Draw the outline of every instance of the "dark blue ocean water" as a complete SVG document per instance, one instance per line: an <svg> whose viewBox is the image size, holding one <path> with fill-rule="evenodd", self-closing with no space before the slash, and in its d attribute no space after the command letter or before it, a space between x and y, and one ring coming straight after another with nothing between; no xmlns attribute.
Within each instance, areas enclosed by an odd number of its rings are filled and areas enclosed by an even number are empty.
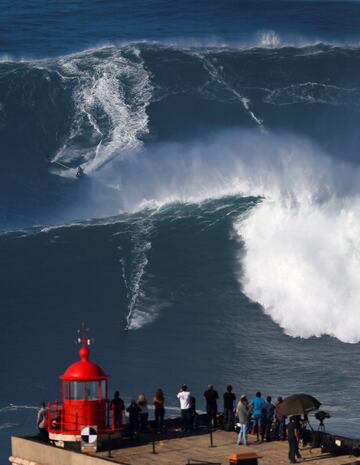
<svg viewBox="0 0 360 465"><path fill-rule="evenodd" d="M220 2L201 0L186 0L180 3L170 2L166 0L102 1L67 1L63 2L34 0L30 2L3 0L1 20L1 51L17 57L33 57L56 56L104 44L143 40L170 41L229 44L230 43L255 43L263 32L271 30L282 35L285 40L304 40L349 41L358 39L358 22L359 6L357 2L339 1L255 1L225 0Z"/></svg>
<svg viewBox="0 0 360 465"><path fill-rule="evenodd" d="M177 407L176 392L185 381L201 403L203 390L211 381L220 392L231 382L237 394L252 395L257 389L274 396L303 391L318 396L333 417L328 422L330 430L359 438L360 403L355 389L359 382L360 222L359 155L360 80L360 6L359 2L235 1L92 1L2 1L0 20L0 321L1 333L0 442L3 461L8 453L10 435L34 433L37 404L60 397L58 376L78 357L73 341L81 321L86 321L96 342L92 349L94 358L111 376L111 390L119 389L126 402L143 391L149 398L159 385L165 390L168 407ZM85 175L78 180L75 172L82 165Z"/></svg>

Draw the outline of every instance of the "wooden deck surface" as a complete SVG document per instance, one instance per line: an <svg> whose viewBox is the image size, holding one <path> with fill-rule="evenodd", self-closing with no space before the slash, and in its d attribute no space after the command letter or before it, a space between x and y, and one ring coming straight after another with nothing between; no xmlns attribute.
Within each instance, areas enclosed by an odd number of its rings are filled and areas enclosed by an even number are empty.
<svg viewBox="0 0 360 465"><path fill-rule="evenodd" d="M259 461L259 465L275 465L288 464L288 441L276 441L268 443L257 443L255 437L249 436L249 446L236 445L236 434L218 430L213 435L213 447L210 447L209 434L197 435L165 440L158 439L156 443L156 454L152 454L152 444L141 445L119 449L112 451L110 459L108 457L108 453L99 453L95 454L123 465L184 465L198 461L206 461L225 465L229 464L228 456L233 453L255 452L262 457ZM360 464L354 456L331 457L326 454L322 454L318 448L311 451L308 448L300 451L303 457L298 462L311 465L347 465Z"/></svg>

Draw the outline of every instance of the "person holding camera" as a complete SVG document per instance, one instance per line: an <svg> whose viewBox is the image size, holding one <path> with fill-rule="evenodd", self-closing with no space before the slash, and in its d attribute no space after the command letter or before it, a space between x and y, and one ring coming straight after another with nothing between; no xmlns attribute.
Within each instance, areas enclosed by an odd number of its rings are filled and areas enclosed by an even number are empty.
<svg viewBox="0 0 360 465"><path fill-rule="evenodd" d="M180 392L177 394L177 398L178 398L180 402L181 422L181 428L184 433L190 429L191 413L191 394L186 385L182 385Z"/></svg>

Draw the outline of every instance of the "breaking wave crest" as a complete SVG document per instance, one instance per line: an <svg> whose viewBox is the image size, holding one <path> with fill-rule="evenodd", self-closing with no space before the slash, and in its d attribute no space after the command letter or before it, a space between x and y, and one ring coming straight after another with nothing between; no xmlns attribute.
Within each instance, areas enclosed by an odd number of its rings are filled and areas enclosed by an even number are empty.
<svg viewBox="0 0 360 465"><path fill-rule="evenodd" d="M327 335L333 336L344 342L358 342L360 338L359 322L360 286L360 196L344 199L331 198L324 203L318 204L310 199L294 205L286 205L282 200L278 201L268 199L258 206L244 219L239 220L235 225L235 230L244 242L246 252L241 258L243 269L241 280L244 292L253 300L260 303L268 314L291 336L309 337Z"/></svg>
<svg viewBox="0 0 360 465"><path fill-rule="evenodd" d="M359 168L335 163L315 148L297 143L283 146L277 154L267 152L267 157L276 155L272 160L272 171L259 156L257 169L246 173L249 183L248 193L262 194L263 200L244 216L240 217L234 224L234 228L245 248L238 254L241 265L239 279L243 290L250 299L261 304L267 314L291 336L307 337L328 335L335 337L344 342L356 343L360 340L358 307L360 302L360 191L357 183Z"/></svg>

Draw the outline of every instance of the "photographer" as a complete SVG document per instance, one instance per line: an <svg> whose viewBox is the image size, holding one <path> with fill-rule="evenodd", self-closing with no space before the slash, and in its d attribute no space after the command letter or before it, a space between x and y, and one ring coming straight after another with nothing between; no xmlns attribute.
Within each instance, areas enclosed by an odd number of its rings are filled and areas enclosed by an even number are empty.
<svg viewBox="0 0 360 465"><path fill-rule="evenodd" d="M290 463L296 463L296 457L300 455L298 451L299 429L299 428L296 416L292 416L288 425L287 429L288 435L289 451L288 455Z"/></svg>

